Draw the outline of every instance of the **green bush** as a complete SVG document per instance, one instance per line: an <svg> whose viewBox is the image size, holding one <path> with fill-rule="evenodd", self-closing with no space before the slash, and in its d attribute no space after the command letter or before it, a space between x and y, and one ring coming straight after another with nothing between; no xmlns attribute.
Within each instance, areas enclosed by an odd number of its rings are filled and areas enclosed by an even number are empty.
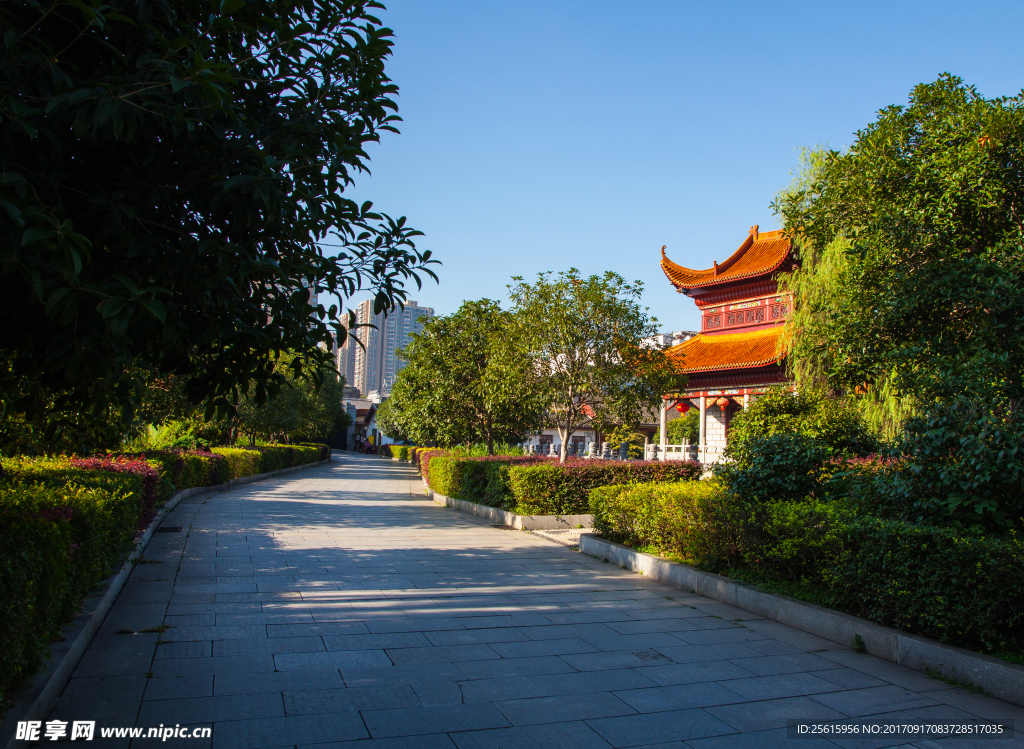
<svg viewBox="0 0 1024 749"><path fill-rule="evenodd" d="M983 652L1020 651L1024 645L1024 541L1014 533L998 538L964 535L954 529L862 516L847 502L811 498L767 501L749 500L731 492L716 480L702 482L654 483L596 488L589 496L596 527L606 538L762 584L795 584L839 610L883 624Z"/></svg>
<svg viewBox="0 0 1024 749"><path fill-rule="evenodd" d="M717 565L722 561L739 559L742 555L737 544L747 509L735 504L719 483L712 481L655 482L606 486L593 489L589 495L589 508L594 516L594 527L607 538L654 553L676 557L702 566Z"/></svg>
<svg viewBox="0 0 1024 749"><path fill-rule="evenodd" d="M509 485L514 505L511 509L519 515L564 515L585 514L589 512L589 492L596 487L617 484L659 481L684 481L700 478L703 468L697 461L617 461L571 460L563 464L513 466L508 469Z"/></svg>
<svg viewBox="0 0 1024 749"><path fill-rule="evenodd" d="M140 524L150 515L155 501L157 472L140 461L121 461L114 471L108 467L116 462L108 460L73 461L64 458L33 461L15 459L3 461L4 476L0 483L0 644L0 704L8 692L38 668L49 642L59 635L60 628L76 614L83 596L111 572L130 549Z"/></svg>
<svg viewBox="0 0 1024 749"><path fill-rule="evenodd" d="M165 501L178 492L188 488L215 485L225 483L230 477L230 467L222 456L205 451L163 450L148 450L133 457L158 464L161 478L160 487L160 498Z"/></svg>
<svg viewBox="0 0 1024 749"><path fill-rule="evenodd" d="M224 457L228 466L228 474L231 479L271 472L299 465L303 465L328 459L330 455L330 448L326 445L315 443L294 445L261 445L249 447L223 447L213 448L214 453Z"/></svg>
<svg viewBox="0 0 1024 749"><path fill-rule="evenodd" d="M451 456L440 455L431 458L429 462L429 484L432 490L442 495L454 498L460 497L461 491L461 477L460 465L464 460Z"/></svg>
<svg viewBox="0 0 1024 749"><path fill-rule="evenodd" d="M776 434L802 435L814 439L831 455L866 455L878 450L878 441L871 433L864 419L846 400L830 397L821 391L811 390L794 393L781 387L773 387L756 399L744 410L736 414L730 422L728 451L732 457L740 459L750 441Z"/></svg>
<svg viewBox="0 0 1024 749"><path fill-rule="evenodd" d="M901 516L933 523L980 530L1001 531L1012 528L1024 530L1024 411L1013 400L1003 399L981 404L963 396L950 403L931 403L922 407L920 415L907 420L893 452L899 457L898 465L879 475L878 491L889 498L890 509Z"/></svg>
<svg viewBox="0 0 1024 749"><path fill-rule="evenodd" d="M699 409L691 408L688 412L681 417L668 422L667 427L667 434L668 444L679 445L689 441L690 445L699 443Z"/></svg>
<svg viewBox="0 0 1024 749"><path fill-rule="evenodd" d="M796 499L819 491L823 467L828 456L827 447L820 441L802 434L778 433L765 436L749 438L740 450L735 451L735 461L718 463L713 472L730 490L746 498L763 501L775 499Z"/></svg>
<svg viewBox="0 0 1024 749"><path fill-rule="evenodd" d="M884 624L983 652L1022 651L1024 641L1024 539L1015 533L999 538L966 535L954 529L873 518L860 518L843 529L843 548L837 564L827 576L831 589L842 595L847 612Z"/></svg>
<svg viewBox="0 0 1024 749"><path fill-rule="evenodd" d="M432 490L445 496L505 509L512 509L515 503L510 484L510 469L516 467L557 464L556 459L519 455L470 456L445 450L424 452L420 467Z"/></svg>
<svg viewBox="0 0 1024 749"><path fill-rule="evenodd" d="M262 472L262 454L254 450L240 448L218 447L213 449L214 453L223 457L228 467L228 474L230 478L236 478L258 474Z"/></svg>

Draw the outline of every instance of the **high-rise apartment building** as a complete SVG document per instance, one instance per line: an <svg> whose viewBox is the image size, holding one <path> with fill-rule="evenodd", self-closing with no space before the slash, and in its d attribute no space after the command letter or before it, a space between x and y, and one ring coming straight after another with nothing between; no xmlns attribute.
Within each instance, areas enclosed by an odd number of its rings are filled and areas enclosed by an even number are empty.
<svg viewBox="0 0 1024 749"><path fill-rule="evenodd" d="M359 303L355 311L358 325L374 325L375 327L357 327L356 334L362 346L349 339L338 351L338 369L346 377L346 384L357 387L364 398L375 391L382 396L388 395L404 363L395 353L407 345L411 333L422 331L424 325L433 315L433 308L419 306L415 301L407 301L404 309L395 310L386 317L382 314L373 315L373 303L371 299Z"/></svg>

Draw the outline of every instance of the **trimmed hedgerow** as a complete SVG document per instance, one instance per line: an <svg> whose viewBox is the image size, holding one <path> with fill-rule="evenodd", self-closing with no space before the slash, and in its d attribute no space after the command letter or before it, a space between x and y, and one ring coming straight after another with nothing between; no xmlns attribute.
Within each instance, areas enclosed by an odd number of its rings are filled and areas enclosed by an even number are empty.
<svg viewBox="0 0 1024 749"><path fill-rule="evenodd" d="M846 611L863 618L983 652L1022 651L1024 645L1024 539L1014 533L996 538L968 535L951 528L916 525L901 521L862 517L839 531L843 544L836 566L826 576L830 589L842 592Z"/></svg>
<svg viewBox="0 0 1024 749"><path fill-rule="evenodd" d="M555 459L530 456L483 456L469 457L441 454L430 456L428 482L431 489L445 496L507 509L514 504L509 482L509 469L514 466L533 465L552 463Z"/></svg>
<svg viewBox="0 0 1024 749"><path fill-rule="evenodd" d="M432 486L430 478L430 463L435 458L445 456L448 452L439 448L425 448L417 451L417 458L416 465L421 475L426 482L428 486Z"/></svg>
<svg viewBox="0 0 1024 749"><path fill-rule="evenodd" d="M325 460L330 457L330 447L319 443L292 445L269 445L245 447L214 447L211 452L224 458L228 466L228 475L231 479L254 475Z"/></svg>
<svg viewBox="0 0 1024 749"><path fill-rule="evenodd" d="M234 447L218 447L213 449L217 455L222 456L228 467L228 475L232 478L236 478L258 474L262 472L263 456L259 451Z"/></svg>
<svg viewBox="0 0 1024 749"><path fill-rule="evenodd" d="M158 468L141 459L129 456L82 458L71 458L64 456L49 458L21 457L0 459L4 482L41 484L53 487L60 487L70 484L81 487L102 489L108 491L131 491L138 501L140 514L152 514L158 501L158 490L160 479Z"/></svg>
<svg viewBox="0 0 1024 749"><path fill-rule="evenodd" d="M592 489L608 485L655 481L664 482L698 480L703 469L700 463L693 461L602 461L580 459L568 460L562 464L515 466L508 468L509 486L513 499L512 511L521 515L564 515L585 514L589 512L589 494Z"/></svg>
<svg viewBox="0 0 1024 749"><path fill-rule="evenodd" d="M143 462L105 458L81 460L59 458L38 460L10 459L3 460L4 477L0 484L0 644L0 703L9 691L39 666L49 642L59 635L59 628L75 614L83 596L108 574L130 549L138 528L151 513L156 500L157 470Z"/></svg>
<svg viewBox="0 0 1024 749"><path fill-rule="evenodd" d="M1013 532L1001 537L972 536L953 529L864 516L849 502L812 498L760 502L729 492L718 481L670 483L655 483L597 488L589 494L596 527L607 538L750 581L778 587L777 582L811 600L866 619L983 652L1020 652L1024 645L1024 541Z"/></svg>
<svg viewBox="0 0 1024 749"><path fill-rule="evenodd" d="M216 485L227 482L231 477L229 465L223 456L204 450L191 450L169 449L147 451L132 457L159 464L160 480L159 496L165 501L178 492L187 488Z"/></svg>

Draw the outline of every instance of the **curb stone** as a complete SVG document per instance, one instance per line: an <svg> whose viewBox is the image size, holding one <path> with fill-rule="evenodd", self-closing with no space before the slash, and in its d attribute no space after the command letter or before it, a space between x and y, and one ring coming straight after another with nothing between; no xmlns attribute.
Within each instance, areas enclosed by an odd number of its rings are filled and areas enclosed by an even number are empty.
<svg viewBox="0 0 1024 749"><path fill-rule="evenodd" d="M175 494L160 508L119 571L99 584L105 591L86 598L78 615L62 632L63 640L50 644L51 655L45 665L30 681L29 685L10 696L13 704L6 712L0 725L0 746L11 749L16 745L16 725L18 721L45 720L68 684L77 666L95 635L99 630L134 568L136 560L143 554L157 528L171 511L184 499L201 494L220 491L232 487L332 462L329 459L230 480L223 484L185 489Z"/></svg>
<svg viewBox="0 0 1024 749"><path fill-rule="evenodd" d="M436 503L459 511L466 512L495 521L518 530L565 530L581 526L587 529L593 528L593 515L567 515L563 516L553 515L522 516L496 508L463 500L458 500L433 492L424 480L427 496Z"/></svg>
<svg viewBox="0 0 1024 749"><path fill-rule="evenodd" d="M629 548L591 534L583 534L580 539L580 552L615 564L629 570L755 614L844 646L851 647L856 637L860 637L868 654L930 675L938 673L947 678L974 683L990 696L1024 708L1024 667L927 638L910 634L856 617L766 591L760 588Z"/></svg>

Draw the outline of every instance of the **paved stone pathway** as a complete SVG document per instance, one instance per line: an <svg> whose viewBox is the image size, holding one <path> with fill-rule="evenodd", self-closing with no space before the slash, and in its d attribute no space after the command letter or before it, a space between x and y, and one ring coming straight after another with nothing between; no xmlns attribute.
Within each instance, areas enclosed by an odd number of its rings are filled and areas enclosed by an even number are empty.
<svg viewBox="0 0 1024 749"><path fill-rule="evenodd" d="M99 726L213 726L212 739L106 740L104 746L210 746L225 749L301 746L370 748L693 747L1021 747L1024 741L799 740L786 738L786 719L833 721L862 716L937 720L1012 719L1024 730L1024 711L724 605L654 582L525 532L494 528L477 518L429 503L412 468L395 462L345 453L331 464L184 501L162 524L182 531L158 533L134 573L51 717L66 720L96 720Z"/></svg>

